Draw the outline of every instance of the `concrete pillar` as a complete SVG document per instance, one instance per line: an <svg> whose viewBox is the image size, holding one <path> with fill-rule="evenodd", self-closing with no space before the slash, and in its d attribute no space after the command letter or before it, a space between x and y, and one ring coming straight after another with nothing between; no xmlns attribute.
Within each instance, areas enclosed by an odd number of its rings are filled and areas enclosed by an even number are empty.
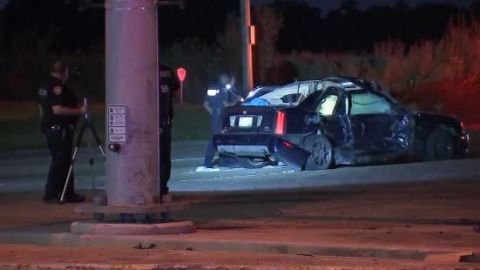
<svg viewBox="0 0 480 270"><path fill-rule="evenodd" d="M241 5L240 9L241 13L241 28L242 38L242 76L243 88L249 91L253 89L253 75L252 52L252 46L250 43L250 35L251 15L251 11L250 0L240 0Z"/></svg>
<svg viewBox="0 0 480 270"><path fill-rule="evenodd" d="M158 177L159 173L158 102L158 77L157 8L154 0L106 0L105 6L106 18L106 98L107 120L106 141L108 145L119 144L121 149L117 152L107 150L106 163L106 190L108 205L117 206L138 206L158 203L159 189Z"/></svg>

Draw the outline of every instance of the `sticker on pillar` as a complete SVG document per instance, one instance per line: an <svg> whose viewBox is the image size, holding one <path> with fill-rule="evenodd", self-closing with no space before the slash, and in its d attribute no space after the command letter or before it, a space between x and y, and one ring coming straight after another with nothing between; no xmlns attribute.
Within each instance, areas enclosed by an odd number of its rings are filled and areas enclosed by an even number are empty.
<svg viewBox="0 0 480 270"><path fill-rule="evenodd" d="M109 143L126 143L127 139L127 107L124 105L108 105L108 126L107 131L108 135L107 137Z"/></svg>

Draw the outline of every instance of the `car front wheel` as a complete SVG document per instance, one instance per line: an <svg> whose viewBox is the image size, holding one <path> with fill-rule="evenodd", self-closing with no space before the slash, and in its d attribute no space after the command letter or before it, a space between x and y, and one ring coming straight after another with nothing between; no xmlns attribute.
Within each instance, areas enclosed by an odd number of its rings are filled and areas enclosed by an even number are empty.
<svg viewBox="0 0 480 270"><path fill-rule="evenodd" d="M321 170L328 169L333 167L333 149L332 145L328 139L324 136L320 135L321 136L316 136L311 140L307 143L306 147L311 153L307 160L305 167L306 170Z"/></svg>
<svg viewBox="0 0 480 270"><path fill-rule="evenodd" d="M426 142L425 156L425 160L442 160L453 159L455 152L455 147L453 137L451 133L447 129L443 128L436 128L431 134L428 138Z"/></svg>

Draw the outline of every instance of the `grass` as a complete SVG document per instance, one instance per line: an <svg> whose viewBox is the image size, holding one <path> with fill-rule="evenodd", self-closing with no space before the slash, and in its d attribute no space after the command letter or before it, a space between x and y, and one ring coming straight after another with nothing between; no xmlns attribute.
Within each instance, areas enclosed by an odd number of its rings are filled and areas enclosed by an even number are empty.
<svg viewBox="0 0 480 270"><path fill-rule="evenodd" d="M38 114L38 108L36 102L0 102L0 151L28 149L37 149L46 147L45 137L40 131L40 120ZM209 130L209 115L202 106L185 105L181 106L177 105L175 108L175 115L173 127L173 141L204 140L207 138ZM105 134L105 121L104 104L97 103L91 106L91 122L103 142ZM90 143L91 137L88 132L84 137L83 143Z"/></svg>

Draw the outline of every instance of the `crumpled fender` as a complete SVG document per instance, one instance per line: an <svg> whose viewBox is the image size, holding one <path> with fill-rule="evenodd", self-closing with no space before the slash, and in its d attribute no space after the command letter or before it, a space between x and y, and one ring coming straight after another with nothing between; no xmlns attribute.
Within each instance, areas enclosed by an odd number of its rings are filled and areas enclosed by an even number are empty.
<svg viewBox="0 0 480 270"><path fill-rule="evenodd" d="M298 171L303 170L307 159L310 153L302 148L288 141L281 138L277 138L274 143L274 152L276 157L282 162Z"/></svg>

